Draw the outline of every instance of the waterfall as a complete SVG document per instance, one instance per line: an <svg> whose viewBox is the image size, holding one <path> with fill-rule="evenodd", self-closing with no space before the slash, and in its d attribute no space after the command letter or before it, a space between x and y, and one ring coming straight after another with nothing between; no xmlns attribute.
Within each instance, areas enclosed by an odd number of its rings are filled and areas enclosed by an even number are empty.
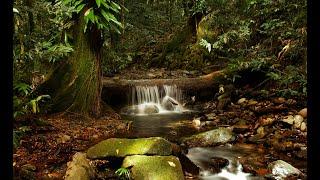
<svg viewBox="0 0 320 180"><path fill-rule="evenodd" d="M162 86L135 86L131 88L130 98L131 100L131 105L132 105L130 109L126 109L126 113L133 114L152 114L157 113L182 112L187 110L182 106L180 102L182 102L183 98L183 94L181 89L180 89L175 85L164 85Z"/></svg>

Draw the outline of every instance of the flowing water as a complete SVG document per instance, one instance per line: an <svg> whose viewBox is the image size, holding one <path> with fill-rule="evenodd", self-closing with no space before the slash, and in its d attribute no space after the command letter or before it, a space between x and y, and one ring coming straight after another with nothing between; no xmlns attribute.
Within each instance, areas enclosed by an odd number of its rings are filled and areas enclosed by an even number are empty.
<svg viewBox="0 0 320 180"><path fill-rule="evenodd" d="M122 114L133 115L144 115L157 114L180 113L189 111L180 103L184 101L182 90L175 85L169 86L171 85L164 85L162 86L135 86L131 88L130 98L131 100L131 106L127 107L122 110Z"/></svg>
<svg viewBox="0 0 320 180"><path fill-rule="evenodd" d="M250 156L251 157L261 157L264 155L254 149L255 148L248 148L235 145L231 146L225 145L226 146L212 147L200 147L190 148L188 151L187 157L201 169L199 176L199 178L204 179L217 180L221 179L238 180L245 180L260 179L264 179L261 177L253 176L248 173L244 173L242 170L242 166L239 162L239 159ZM213 162L212 161L213 158L222 158L228 160L228 165L221 169L221 172L217 173L210 172L210 166Z"/></svg>
<svg viewBox="0 0 320 180"><path fill-rule="evenodd" d="M169 140L174 142L181 137L191 135L197 133L198 131L192 124L192 120L195 115L193 111L187 109L183 106L183 102L186 98L178 87L174 85L173 86L166 85L162 86L140 86L132 87L130 96L131 102L130 106L123 108L121 111L123 118L132 121L133 130L130 137L138 138L141 137L151 137L158 136L166 138ZM238 162L238 158L242 156L251 156L253 152L249 152L238 147L233 147L224 146L226 147L204 148L198 147L189 149L187 155L191 161L193 161L201 170L199 176L200 179L229 179L233 180L250 179L254 179L250 175L242 171L242 165ZM228 160L230 164L219 173L212 173L207 166L210 164L210 158L214 157L220 157Z"/></svg>

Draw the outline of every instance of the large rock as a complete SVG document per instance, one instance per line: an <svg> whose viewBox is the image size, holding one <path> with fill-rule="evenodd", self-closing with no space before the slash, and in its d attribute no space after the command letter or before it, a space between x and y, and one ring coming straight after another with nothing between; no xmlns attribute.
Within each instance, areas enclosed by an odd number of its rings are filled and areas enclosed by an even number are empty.
<svg viewBox="0 0 320 180"><path fill-rule="evenodd" d="M84 153L77 152L73 157L72 161L67 163L67 169L65 177L65 180L89 180L93 178L94 174L94 170L92 166L90 164L88 159L86 159L86 154Z"/></svg>
<svg viewBox="0 0 320 180"><path fill-rule="evenodd" d="M154 114L159 113L159 108L154 104L148 104L144 106L143 112L146 114Z"/></svg>
<svg viewBox="0 0 320 180"><path fill-rule="evenodd" d="M167 96L165 96L161 104L163 108L167 109L165 110L169 110L171 111L175 109L175 107L179 105L179 104L176 100L171 97Z"/></svg>
<svg viewBox="0 0 320 180"><path fill-rule="evenodd" d="M275 179L283 179L289 176L298 175L302 174L300 173L302 172L288 163L282 160L278 160L273 162L268 165L268 169L273 173L271 174L277 178Z"/></svg>
<svg viewBox="0 0 320 180"><path fill-rule="evenodd" d="M235 138L231 130L227 128L218 128L216 129L204 132L195 135L189 136L191 137L183 138L182 141L183 143L190 147L201 146L210 146L225 143L229 142L234 140Z"/></svg>
<svg viewBox="0 0 320 180"><path fill-rule="evenodd" d="M174 156L151 156L139 155L136 155L132 156L127 156L124 160L122 166L126 168L131 167L131 175L132 179L147 180L183 180L184 176L181 165L178 158Z"/></svg>
<svg viewBox="0 0 320 180"><path fill-rule="evenodd" d="M162 138L158 137L150 137L152 138L129 139L113 138L105 140L99 143L88 149L87 153L87 157L91 159L96 159L108 157L112 156L113 157L124 157L130 155L160 155L164 156L171 155L173 151L173 144L166 140Z"/></svg>

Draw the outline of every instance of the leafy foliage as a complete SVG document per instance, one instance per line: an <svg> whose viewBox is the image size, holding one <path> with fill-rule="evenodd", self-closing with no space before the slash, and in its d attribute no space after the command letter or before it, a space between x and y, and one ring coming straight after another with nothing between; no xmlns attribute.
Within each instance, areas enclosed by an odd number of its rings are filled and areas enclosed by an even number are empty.
<svg viewBox="0 0 320 180"><path fill-rule="evenodd" d="M275 0L277 1L262 0L228 1L206 0L208 12L210 13L200 22L199 26L198 43L209 51L211 49L210 53L202 51L207 62L214 63L218 60L222 60L226 61L227 67L230 72L230 79L237 77L237 73L244 70L259 71L265 72L270 80L276 84L278 94L285 96L294 96L299 95L306 96L306 34L306 1L290 1Z"/></svg>
<svg viewBox="0 0 320 180"><path fill-rule="evenodd" d="M120 12L121 8L122 7L115 2L110 0L95 0L95 3L91 3L85 0L62 0L65 4L75 8L77 13L83 12L86 25L84 29L84 32L86 32L87 28L91 28L92 25L94 25L99 29L115 30L116 32L120 33L120 32L119 28L123 28L122 24L118 21L115 15L116 14Z"/></svg>
<svg viewBox="0 0 320 180"><path fill-rule="evenodd" d="M115 172L120 179L131 179L130 172L130 170L126 168L120 167L122 168L120 168Z"/></svg>
<svg viewBox="0 0 320 180"><path fill-rule="evenodd" d="M31 86L25 83L17 82L18 83L14 83L14 88L13 86L14 91L13 102L13 108L14 112L13 117L16 118L22 115L29 113L39 113L40 111L40 103L45 101L46 99L50 99L50 95L41 95L34 98L32 92Z"/></svg>
<svg viewBox="0 0 320 180"><path fill-rule="evenodd" d="M201 39L199 45L200 45L204 47L208 50L209 54L211 51L212 47L211 43L208 43L205 39Z"/></svg>
<svg viewBox="0 0 320 180"><path fill-rule="evenodd" d="M15 148L19 147L20 143L20 139L27 133L31 131L31 128L28 126L23 126L17 129L18 130L13 130L13 149L17 149Z"/></svg>

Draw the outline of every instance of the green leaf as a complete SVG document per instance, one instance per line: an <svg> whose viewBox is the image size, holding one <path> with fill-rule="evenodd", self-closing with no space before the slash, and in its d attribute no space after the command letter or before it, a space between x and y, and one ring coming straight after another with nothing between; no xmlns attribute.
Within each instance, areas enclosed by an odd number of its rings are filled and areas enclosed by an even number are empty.
<svg viewBox="0 0 320 180"><path fill-rule="evenodd" d="M118 4L112 1L111 4L111 9L116 12L118 13L121 8Z"/></svg>
<svg viewBox="0 0 320 180"><path fill-rule="evenodd" d="M32 112L35 113L37 113L37 105L36 100L31 100L30 103L32 108Z"/></svg>
<svg viewBox="0 0 320 180"><path fill-rule="evenodd" d="M97 3L98 8L100 8L101 2L101 0L96 0L96 5ZM102 0L102 1L103 1L104 0Z"/></svg>
<svg viewBox="0 0 320 180"><path fill-rule="evenodd" d="M76 12L78 13L84 8L85 4L80 4L80 5L76 7Z"/></svg>

